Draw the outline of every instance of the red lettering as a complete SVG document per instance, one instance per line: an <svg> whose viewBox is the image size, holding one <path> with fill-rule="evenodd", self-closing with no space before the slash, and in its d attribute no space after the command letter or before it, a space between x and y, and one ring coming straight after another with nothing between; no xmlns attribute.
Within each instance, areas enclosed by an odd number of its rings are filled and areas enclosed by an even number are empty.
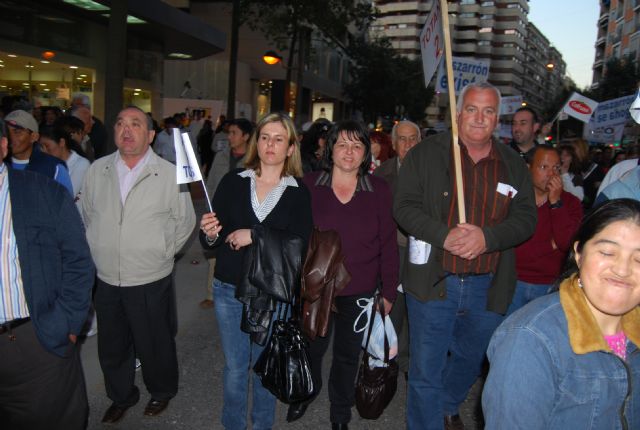
<svg viewBox="0 0 640 430"><path fill-rule="evenodd" d="M592 109L586 104L583 102L575 100L569 102L569 107L576 111L576 112L587 115L591 113L592 113Z"/></svg>

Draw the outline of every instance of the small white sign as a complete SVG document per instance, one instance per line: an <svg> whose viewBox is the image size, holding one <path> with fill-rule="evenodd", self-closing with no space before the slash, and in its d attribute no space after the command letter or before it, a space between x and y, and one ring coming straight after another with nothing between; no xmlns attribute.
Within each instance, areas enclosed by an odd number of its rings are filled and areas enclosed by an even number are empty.
<svg viewBox="0 0 640 430"><path fill-rule="evenodd" d="M411 264L422 265L427 263L430 253L431 249L431 245L424 241L419 240L412 236L409 236L408 250L409 256L409 260Z"/></svg>
<svg viewBox="0 0 640 430"><path fill-rule="evenodd" d="M439 64L444 52L444 40L442 22L442 13L439 0L433 0L430 11L420 34L420 43L425 83L425 87L428 87L431 80Z"/></svg>

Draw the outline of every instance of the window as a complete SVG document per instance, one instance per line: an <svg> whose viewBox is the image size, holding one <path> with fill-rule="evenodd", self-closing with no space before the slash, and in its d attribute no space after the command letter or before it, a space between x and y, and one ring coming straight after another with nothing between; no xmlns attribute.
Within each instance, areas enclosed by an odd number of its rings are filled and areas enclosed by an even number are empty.
<svg viewBox="0 0 640 430"><path fill-rule="evenodd" d="M492 32L492 28L490 27L484 27L479 30L479 33L490 33Z"/></svg>

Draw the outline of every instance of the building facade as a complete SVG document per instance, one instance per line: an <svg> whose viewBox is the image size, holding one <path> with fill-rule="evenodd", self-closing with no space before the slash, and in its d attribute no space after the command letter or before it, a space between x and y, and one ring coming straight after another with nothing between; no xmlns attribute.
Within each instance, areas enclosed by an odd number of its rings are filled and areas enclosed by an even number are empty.
<svg viewBox="0 0 640 430"><path fill-rule="evenodd" d="M601 0L600 5L600 11L595 49L595 57L593 67L593 88L597 87L605 72L606 64L612 58L622 58L626 56L632 57L637 63L640 59L640 0Z"/></svg>
<svg viewBox="0 0 640 430"><path fill-rule="evenodd" d="M112 115L124 105L134 104L159 116L162 109L163 87L163 65L165 60L179 58L185 61L209 56L223 50L227 44L223 33L180 9L160 0L130 0L123 2L80 0L12 0L0 4L0 96L21 96L29 99L34 105L68 107L73 93L80 92L87 94L91 100L94 116L108 121L114 118L106 118L109 101L117 98L118 102L111 110ZM111 4L125 5L118 12ZM115 82L115 75L121 75L121 79ZM117 87L117 94L111 91Z"/></svg>
<svg viewBox="0 0 640 430"><path fill-rule="evenodd" d="M450 19L453 55L487 60L491 63L488 81L499 88L503 96L523 95L525 102L537 109L541 109L548 94L555 94L554 84L563 82L565 65L560 54L536 28L528 23L529 3L525 0L460 0L448 3ZM383 35L390 39L395 49L410 58L420 58L419 34L431 7L431 0L402 1L390 0L378 0L374 3L380 12L371 29L372 36ZM437 97L435 102L427 111L428 125L442 120L445 115L446 97ZM555 68L548 74L547 64L554 64ZM535 52L527 53L529 47L535 47ZM528 36L530 27L532 36Z"/></svg>

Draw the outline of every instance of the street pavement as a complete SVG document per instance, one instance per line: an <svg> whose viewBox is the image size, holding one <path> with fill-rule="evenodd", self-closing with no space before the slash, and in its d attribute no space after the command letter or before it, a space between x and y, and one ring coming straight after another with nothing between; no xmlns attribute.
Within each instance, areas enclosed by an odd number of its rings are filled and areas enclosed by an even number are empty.
<svg viewBox="0 0 640 430"><path fill-rule="evenodd" d="M90 406L89 429L135 430L142 429L162 430L167 429L224 429L220 421L222 405L222 376L224 361L213 309L202 310L198 304L204 298L208 266L197 238L196 231L176 263L175 276L176 296L179 324L176 341L178 354L180 380L178 393L164 413L156 417L147 417L143 415L144 408L150 397L144 386L140 369L136 372L136 385L140 388L141 396L139 403L128 410L124 418L117 424L104 425L99 421L110 403L106 395L97 355L97 335L86 339L82 347L82 357ZM293 423L286 423L287 405L277 402L275 429L302 430L330 428L329 415L329 405L326 388L329 371L330 353L326 354L323 374L324 378L323 389L318 398L309 407L304 417ZM350 429L400 429L405 427L406 382L401 373L398 382L398 390L393 400L380 418L374 421L361 419L354 406ZM481 383L477 383L460 412L468 430L476 430L481 427L474 421ZM195 197L194 204L198 218L205 211L205 199Z"/></svg>

